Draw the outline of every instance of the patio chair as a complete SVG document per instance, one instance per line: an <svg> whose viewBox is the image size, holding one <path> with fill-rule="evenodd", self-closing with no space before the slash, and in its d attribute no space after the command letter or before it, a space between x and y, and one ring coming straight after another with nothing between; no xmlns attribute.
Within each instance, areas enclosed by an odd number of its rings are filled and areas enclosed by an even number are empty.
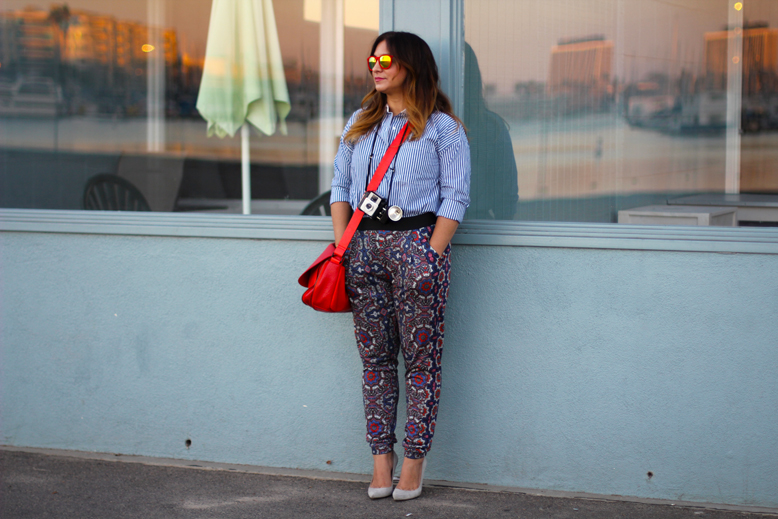
<svg viewBox="0 0 778 519"><path fill-rule="evenodd" d="M300 214L303 215L326 216L331 216L331 210L329 201L331 192L329 191L323 193L310 201L305 207Z"/></svg>
<svg viewBox="0 0 778 519"><path fill-rule="evenodd" d="M150 211L150 206L141 192L131 183L125 179L112 174L99 174L89 179L85 187L83 198L83 208L87 210L120 211Z"/></svg>

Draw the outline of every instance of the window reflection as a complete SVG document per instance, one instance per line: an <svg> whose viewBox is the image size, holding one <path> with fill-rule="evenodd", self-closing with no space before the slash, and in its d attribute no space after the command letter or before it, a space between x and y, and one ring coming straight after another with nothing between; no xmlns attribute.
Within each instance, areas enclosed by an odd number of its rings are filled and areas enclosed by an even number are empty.
<svg viewBox="0 0 778 519"><path fill-rule="evenodd" d="M71 0L51 5L28 0L3 0L0 11L0 207L82 209L85 186L97 174L115 175L137 186L154 211L240 211L240 138L207 138L206 124L195 108L202 75L212 0ZM323 72L330 74L337 57L335 48L320 48L321 0L273 0L286 80L291 101L287 135L261 136L251 133L252 212L296 214L320 192L320 155L329 147L333 158L337 142L322 141L320 85ZM342 84L337 105L340 119L358 107L369 81L363 59L378 30L378 0L324 0L342 2L345 13L341 28L343 54L337 80Z"/></svg>
<svg viewBox="0 0 778 519"><path fill-rule="evenodd" d="M778 91L778 4L769 0L744 1L740 12L725 0L679 0L673 3L656 0L600 0L528 2L465 0L466 61L471 49L480 63L485 106L507 123L517 170L519 201L514 219L529 220L615 222L619 210L655 204L667 205L667 200L700 193L778 193ZM501 188L492 185L490 193L480 194L474 189L473 207L467 218L511 217L485 214L479 208ZM510 164L485 173L506 192L513 193L515 184L509 176ZM502 156L504 145L496 141L479 154ZM472 90L471 81L479 81L468 66L464 90ZM481 140L472 127L471 140Z"/></svg>

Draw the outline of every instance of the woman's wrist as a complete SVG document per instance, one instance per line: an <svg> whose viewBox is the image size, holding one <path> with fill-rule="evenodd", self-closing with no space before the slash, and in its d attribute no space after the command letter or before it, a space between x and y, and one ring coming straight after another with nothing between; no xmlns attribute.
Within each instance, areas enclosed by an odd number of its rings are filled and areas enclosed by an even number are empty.
<svg viewBox="0 0 778 519"><path fill-rule="evenodd" d="M331 205L331 210L335 243L338 244L344 233L353 212L349 203L347 202L336 202Z"/></svg>
<svg viewBox="0 0 778 519"><path fill-rule="evenodd" d="M431 247L440 255L444 253L458 227L459 222L442 216L438 216L434 230L429 241Z"/></svg>

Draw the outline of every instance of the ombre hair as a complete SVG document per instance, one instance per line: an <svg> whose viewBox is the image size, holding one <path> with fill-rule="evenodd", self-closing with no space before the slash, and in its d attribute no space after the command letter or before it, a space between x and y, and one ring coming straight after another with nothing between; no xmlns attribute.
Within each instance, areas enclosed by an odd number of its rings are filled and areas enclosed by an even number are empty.
<svg viewBox="0 0 778 519"><path fill-rule="evenodd" d="M439 88L439 75L432 51L424 40L415 34L404 32L385 32L377 37L370 50L373 56L377 47L381 42L385 43L396 64L407 71L402 87L408 120L413 130L409 140L415 140L420 138L432 113L436 111L447 114L464 127L463 123L453 113L450 100ZM367 135L385 116L388 96L377 91L374 85L370 92L364 97L361 104L362 112L345 135L344 140L353 143Z"/></svg>

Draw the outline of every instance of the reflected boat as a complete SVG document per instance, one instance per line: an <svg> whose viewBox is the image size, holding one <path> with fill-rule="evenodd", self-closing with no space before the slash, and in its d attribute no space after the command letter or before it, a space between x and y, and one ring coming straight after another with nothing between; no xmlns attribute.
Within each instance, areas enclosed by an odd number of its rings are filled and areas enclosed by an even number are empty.
<svg viewBox="0 0 778 519"><path fill-rule="evenodd" d="M670 95L640 95L630 97L625 118L629 126L656 130L661 132L691 134L724 131L727 126L727 96L725 92L702 92L678 96ZM773 95L743 96L740 125L742 133L753 133L778 129L778 96Z"/></svg>
<svg viewBox="0 0 778 519"><path fill-rule="evenodd" d="M703 92L699 93L678 96L672 95L640 95L630 97L627 109L626 120L630 126L651 129L671 133L702 133L714 131L723 131L726 127L726 94L718 92Z"/></svg>
<svg viewBox="0 0 778 519"><path fill-rule="evenodd" d="M60 87L50 78L22 78L12 82L0 82L0 116L25 117L55 117L60 114L64 105L62 91Z"/></svg>

